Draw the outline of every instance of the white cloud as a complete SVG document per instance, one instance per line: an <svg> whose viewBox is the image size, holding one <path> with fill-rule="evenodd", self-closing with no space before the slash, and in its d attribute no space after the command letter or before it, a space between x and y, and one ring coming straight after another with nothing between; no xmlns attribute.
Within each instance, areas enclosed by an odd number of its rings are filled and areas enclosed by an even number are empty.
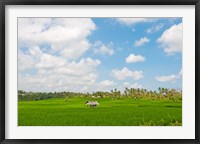
<svg viewBox="0 0 200 144"><path fill-rule="evenodd" d="M23 71L33 68L34 64L34 62L33 58L29 55L24 53L20 50L18 50L18 69L19 71Z"/></svg>
<svg viewBox="0 0 200 144"><path fill-rule="evenodd" d="M68 59L75 59L79 57L85 53L89 48L91 44L88 42L87 38L92 32L96 27L92 20L89 18L19 18L18 21L18 35L19 45L22 46L31 47L45 45L43 44L48 45L51 47L51 52L54 53L58 53L62 56Z"/></svg>
<svg viewBox="0 0 200 144"><path fill-rule="evenodd" d="M98 76L96 72L94 71L88 70L86 74L83 74L80 72L74 74L58 72L54 69L53 71L53 69L46 72L45 70L41 70L35 75L19 76L19 89L21 89L29 91L77 91L75 92L80 91L81 88L86 87L86 86L92 90ZM71 69L71 71L76 71L72 69Z"/></svg>
<svg viewBox="0 0 200 144"><path fill-rule="evenodd" d="M50 55L52 54L43 53L43 51L38 47L32 47L34 48L30 48L27 53L25 53L20 50L19 49L18 60L18 66L19 70L32 69L49 69L58 67L63 66L65 65L66 61L64 58L56 56Z"/></svg>
<svg viewBox="0 0 200 144"><path fill-rule="evenodd" d="M115 88L117 84L118 83L116 83L113 81L107 80L103 80L105 81L101 81L100 83L93 84L93 91L96 91L94 90L99 91L103 91L106 92L104 91L110 92L110 90Z"/></svg>
<svg viewBox="0 0 200 144"><path fill-rule="evenodd" d="M111 48L113 44L111 41L108 45L104 45L101 41L96 41L93 46L94 46L94 53L98 54L107 55L105 54L112 55L114 54L114 50Z"/></svg>
<svg viewBox="0 0 200 144"><path fill-rule="evenodd" d="M96 80L98 77L98 73L96 70L97 66L101 63L99 60L85 57L80 58L91 46L91 45L87 38L92 32L96 27L92 20L89 18L19 18L18 21L18 36L19 40L18 59L18 65L19 73L18 78L19 88L28 91L87 91L85 90L92 91L93 89L93 85L96 85Z"/></svg>
<svg viewBox="0 0 200 144"><path fill-rule="evenodd" d="M154 18L116 18L117 21L122 24L129 25L133 25L139 23L153 22L154 21L158 19Z"/></svg>
<svg viewBox="0 0 200 144"><path fill-rule="evenodd" d="M98 84L102 87L109 87L115 85L114 81L106 80L103 81Z"/></svg>
<svg viewBox="0 0 200 144"><path fill-rule="evenodd" d="M127 88L143 88L143 86L137 83L131 84L128 82L124 82L123 84L124 90L127 86Z"/></svg>
<svg viewBox="0 0 200 144"><path fill-rule="evenodd" d="M140 88L138 89L144 88L141 84L135 83L123 82L119 87L118 89L123 93L124 93L124 91L127 87L128 89L133 88L135 89Z"/></svg>
<svg viewBox="0 0 200 144"><path fill-rule="evenodd" d="M164 52L168 54L168 55L172 55L178 52L182 52L182 33L183 35L182 27L182 23L175 25L174 25L169 28L170 29L165 30L161 36L161 37L158 38L157 41L164 49Z"/></svg>
<svg viewBox="0 0 200 144"><path fill-rule="evenodd" d="M128 68L124 67L124 68L120 70L116 69L113 69L112 71L112 75L119 80L123 80L127 78L131 78L135 80L139 80L139 79L143 78L143 72L141 71L130 71Z"/></svg>
<svg viewBox="0 0 200 144"><path fill-rule="evenodd" d="M19 82L19 89L21 89L29 91L79 91L84 87L88 87L89 90L92 90L93 85L96 84L96 80L98 76L98 74L96 70L96 67L101 63L99 60L95 60L90 58L82 58L81 60L77 61L72 61L70 62L65 59L62 57L60 57L42 52L40 48L36 47L34 47L29 50L26 55L24 52L20 51L19 55L18 56L19 60L18 67L20 71L19 72L18 78ZM31 75L26 73L26 75L22 74L28 69L32 69L36 70L36 73Z"/></svg>
<svg viewBox="0 0 200 144"><path fill-rule="evenodd" d="M180 79L182 76L182 68L179 73L166 76L157 76L155 77L157 81L164 82L172 82L172 83L176 82L176 80Z"/></svg>
<svg viewBox="0 0 200 144"><path fill-rule="evenodd" d="M95 72L95 68L101 63L99 60L94 60L90 58L83 58L78 62L72 61L74 62L69 63L65 66L59 68L55 71L59 74L67 75L76 76L81 76L86 75L86 77L88 73Z"/></svg>
<svg viewBox="0 0 200 144"><path fill-rule="evenodd" d="M149 42L151 40L146 37L142 37L144 38L140 38L139 40L136 40L134 44L136 47L144 45L144 44Z"/></svg>
<svg viewBox="0 0 200 144"><path fill-rule="evenodd" d="M36 68L49 69L60 67L64 66L66 62L64 59L59 57L53 56L49 54L43 53L45 54L42 54L40 58L40 62L36 64Z"/></svg>
<svg viewBox="0 0 200 144"><path fill-rule="evenodd" d="M145 57L144 57L140 55L138 55L130 54L126 59L126 63L132 63L145 61Z"/></svg>
<svg viewBox="0 0 200 144"><path fill-rule="evenodd" d="M146 32L150 34L150 33L154 33L159 31L163 28L164 24L162 23L157 24L159 25L155 25L147 29Z"/></svg>
<svg viewBox="0 0 200 144"><path fill-rule="evenodd" d="M29 53L34 57L37 57L42 55L43 53L41 49L37 46L35 47L33 47L29 49Z"/></svg>

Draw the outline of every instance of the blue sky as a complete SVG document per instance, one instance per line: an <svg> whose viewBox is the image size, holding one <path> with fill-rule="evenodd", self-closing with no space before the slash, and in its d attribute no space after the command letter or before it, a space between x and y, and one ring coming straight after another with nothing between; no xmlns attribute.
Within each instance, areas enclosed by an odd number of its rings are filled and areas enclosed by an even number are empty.
<svg viewBox="0 0 200 144"><path fill-rule="evenodd" d="M133 88L144 88L150 90L156 90L160 87L182 89L182 18L70 18L18 18L18 88L27 91L72 91L89 92L101 90L102 91L109 91L115 88L122 90L126 87Z"/></svg>

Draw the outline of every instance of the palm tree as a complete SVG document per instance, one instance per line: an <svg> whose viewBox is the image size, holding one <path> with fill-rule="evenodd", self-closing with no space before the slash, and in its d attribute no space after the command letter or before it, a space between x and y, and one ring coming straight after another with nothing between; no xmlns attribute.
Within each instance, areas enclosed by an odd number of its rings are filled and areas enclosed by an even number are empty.
<svg viewBox="0 0 200 144"><path fill-rule="evenodd" d="M161 87L158 88L159 93L161 93Z"/></svg>

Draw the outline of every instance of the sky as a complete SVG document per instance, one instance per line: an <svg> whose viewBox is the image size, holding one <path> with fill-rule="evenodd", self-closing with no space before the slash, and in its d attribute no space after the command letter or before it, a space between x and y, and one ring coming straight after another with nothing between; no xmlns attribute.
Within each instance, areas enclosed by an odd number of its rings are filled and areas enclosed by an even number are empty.
<svg viewBox="0 0 200 144"><path fill-rule="evenodd" d="M26 91L41 92L69 91L74 92L81 92L110 91L115 88L122 91L126 88L141 88L149 90L156 90L160 87L182 89L182 18L18 18L18 89Z"/></svg>

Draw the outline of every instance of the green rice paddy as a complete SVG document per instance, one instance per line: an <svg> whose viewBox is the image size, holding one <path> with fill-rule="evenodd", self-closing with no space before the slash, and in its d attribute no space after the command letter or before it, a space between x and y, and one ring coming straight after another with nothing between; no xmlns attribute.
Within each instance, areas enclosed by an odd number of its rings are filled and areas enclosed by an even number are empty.
<svg viewBox="0 0 200 144"><path fill-rule="evenodd" d="M66 101L64 98L55 98L43 100L33 101L18 101L18 126L182 126L182 101L173 101L161 99L159 100L153 100L137 99L130 98L118 99L112 100L111 98L93 99L94 100L98 101L100 105L94 108L87 107L85 104L86 101L92 99L78 97L76 98L71 98Z"/></svg>

